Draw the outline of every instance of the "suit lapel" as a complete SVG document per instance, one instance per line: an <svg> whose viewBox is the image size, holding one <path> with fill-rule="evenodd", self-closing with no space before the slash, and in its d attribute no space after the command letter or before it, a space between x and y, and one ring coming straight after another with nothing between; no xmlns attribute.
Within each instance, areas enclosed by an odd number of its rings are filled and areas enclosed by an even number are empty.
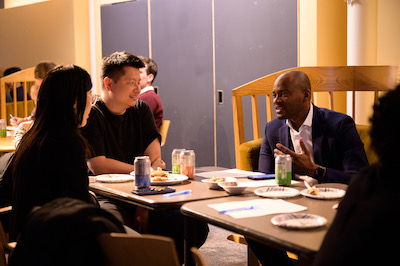
<svg viewBox="0 0 400 266"><path fill-rule="evenodd" d="M286 120L283 121L285 121L279 129L279 140L281 144L290 149L294 149L291 147L293 146L289 144L291 143L289 136L289 128L286 124Z"/></svg>
<svg viewBox="0 0 400 266"><path fill-rule="evenodd" d="M326 129L326 123L320 111L317 107L313 105L314 110L313 108L314 116L313 114L312 135L313 148L314 156L314 162L318 164L324 163L323 162L323 158L322 149L324 133Z"/></svg>

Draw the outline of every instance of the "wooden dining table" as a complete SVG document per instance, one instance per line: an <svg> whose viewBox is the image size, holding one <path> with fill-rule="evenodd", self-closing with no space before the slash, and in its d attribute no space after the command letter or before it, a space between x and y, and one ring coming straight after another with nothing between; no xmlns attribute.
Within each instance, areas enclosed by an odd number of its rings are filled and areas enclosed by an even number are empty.
<svg viewBox="0 0 400 266"><path fill-rule="evenodd" d="M15 145L13 139L15 138L12 136L9 136L5 137L0 137L0 155L6 152L10 152L15 151Z"/></svg>
<svg viewBox="0 0 400 266"><path fill-rule="evenodd" d="M183 195L170 197L166 198L162 196L166 194L148 195L141 196L133 193L132 192L135 188L133 181L129 182L117 183L97 182L95 177L89 178L89 189L95 193L100 195L146 208L152 210L158 210L179 209L183 204L188 202L229 196L225 191L208 189L207 185L200 181L204 178L197 176L193 179L189 179L177 184L167 186L174 189L178 192L187 190L191 190L191 193ZM200 167L195 169L198 171L215 171L227 168L211 167Z"/></svg>
<svg viewBox="0 0 400 266"><path fill-rule="evenodd" d="M289 198L283 200L307 207L302 213L308 213L318 215L327 219L327 224L321 227L310 229L289 229L280 227L272 224L271 220L276 214L267 215L256 217L235 219L208 206L212 204L224 203L236 201L244 201L262 198L247 190L246 194L235 196L205 200L187 203L181 207L181 211L185 216L185 254L188 258L187 265L193 265L190 256L190 249L194 244L193 239L196 233L196 220L200 220L243 235L251 239L271 247L295 253L303 261L311 262L318 251L327 232L336 214L336 207L341 199L337 199L325 200L309 198L301 195ZM316 187L325 187L338 188L346 190L348 185L333 183L331 184L321 184ZM299 190L305 189L304 183L298 183L290 186Z"/></svg>

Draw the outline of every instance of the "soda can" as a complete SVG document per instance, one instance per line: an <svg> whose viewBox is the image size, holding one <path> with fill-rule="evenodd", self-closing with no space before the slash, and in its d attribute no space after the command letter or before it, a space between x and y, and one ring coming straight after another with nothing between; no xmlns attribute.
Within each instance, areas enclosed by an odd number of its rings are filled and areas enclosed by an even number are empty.
<svg viewBox="0 0 400 266"><path fill-rule="evenodd" d="M148 156L139 156L135 158L134 163L135 182L135 186L139 189L140 188L146 188L150 187L151 162Z"/></svg>
<svg viewBox="0 0 400 266"><path fill-rule="evenodd" d="M172 174L180 174L180 156L181 152L185 149L174 149L172 152L171 156L172 164Z"/></svg>
<svg viewBox="0 0 400 266"><path fill-rule="evenodd" d="M6 137L7 135L7 123L5 119L1 119L0 122L0 137Z"/></svg>
<svg viewBox="0 0 400 266"><path fill-rule="evenodd" d="M195 154L193 150L183 150L180 155L180 174L188 176L190 178L194 178L195 176Z"/></svg>
<svg viewBox="0 0 400 266"><path fill-rule="evenodd" d="M291 155L277 155L275 159L275 179L277 184L280 185L289 185L291 184L292 176L292 160L290 156Z"/></svg>

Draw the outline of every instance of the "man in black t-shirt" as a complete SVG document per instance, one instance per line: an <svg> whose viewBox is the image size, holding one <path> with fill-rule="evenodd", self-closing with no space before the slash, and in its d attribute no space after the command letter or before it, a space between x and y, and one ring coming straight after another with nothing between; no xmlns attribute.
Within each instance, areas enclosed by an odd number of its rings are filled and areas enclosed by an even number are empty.
<svg viewBox="0 0 400 266"><path fill-rule="evenodd" d="M150 157L152 167L155 169L158 167L165 168L165 164L161 159L160 136L156 127L152 113L148 105L137 98L140 92L140 68L144 67L143 62L137 57L131 54L124 52L117 52L103 59L103 73L102 100L96 102L92 109L86 126L82 129L82 133L88 141L92 149L93 155L87 161L89 168L94 174L113 173L131 173L134 169L133 162L135 157L139 155L146 155Z"/></svg>
<svg viewBox="0 0 400 266"><path fill-rule="evenodd" d="M134 170L133 162L135 157L139 155L146 155L150 157L153 170L158 167L165 168L165 164L161 158L160 135L156 126L152 112L147 103L137 99L140 92L140 73L139 69L145 66L139 58L129 53L123 52L116 52L103 59L103 74L102 100L97 101L92 108L87 124L82 130L82 134L86 137L92 149L92 157L87 160L89 169L95 174L112 173L129 173ZM149 233L172 237L175 241L180 261L183 263L183 249L184 243L183 238L184 218L178 209L169 211L149 211ZM125 204L108 199L102 198L98 201L102 208L109 210L127 225L134 228L131 216L136 212L133 205ZM208 233L207 223L199 222L197 234L197 247L201 246L204 242ZM136 213L144 211L137 206Z"/></svg>

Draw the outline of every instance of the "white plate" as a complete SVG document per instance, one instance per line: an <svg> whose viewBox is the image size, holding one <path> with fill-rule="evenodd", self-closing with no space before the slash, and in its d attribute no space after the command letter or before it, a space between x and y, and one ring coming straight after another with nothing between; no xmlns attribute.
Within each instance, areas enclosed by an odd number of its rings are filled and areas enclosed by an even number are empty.
<svg viewBox="0 0 400 266"><path fill-rule="evenodd" d="M319 227L325 225L328 221L323 217L317 215L305 213L290 213L288 214L283 214L275 216L271 219L272 224L282 227L294 229L306 229Z"/></svg>
<svg viewBox="0 0 400 266"><path fill-rule="evenodd" d="M101 182L113 183L117 183L133 181L134 179L134 177L130 175L126 174L105 174L101 175L95 176L96 181Z"/></svg>
<svg viewBox="0 0 400 266"><path fill-rule="evenodd" d="M151 181L151 185L162 185L160 186L171 185L178 184L188 179L188 176L179 174L169 174L170 179L171 178L174 178L174 180L162 181Z"/></svg>
<svg viewBox="0 0 400 266"><path fill-rule="evenodd" d="M276 198L285 198L294 197L300 194L299 190L293 188L285 187L263 187L255 190L254 193L259 196L263 197Z"/></svg>
<svg viewBox="0 0 400 266"><path fill-rule="evenodd" d="M301 195L312 198L317 199L334 199L341 198L345 195L346 191L341 189L325 187L318 187L318 195L313 195L309 193L309 189L305 189L300 192L302 194Z"/></svg>

